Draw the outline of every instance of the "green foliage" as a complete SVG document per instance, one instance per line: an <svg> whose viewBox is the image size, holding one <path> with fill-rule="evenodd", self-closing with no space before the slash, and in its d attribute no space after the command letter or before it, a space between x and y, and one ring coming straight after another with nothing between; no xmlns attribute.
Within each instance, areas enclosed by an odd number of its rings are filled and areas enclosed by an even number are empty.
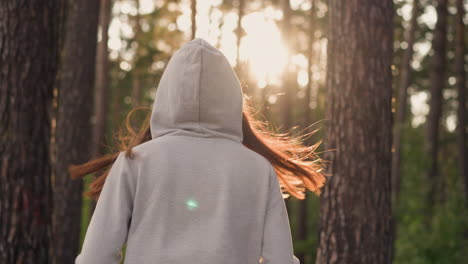
<svg viewBox="0 0 468 264"><path fill-rule="evenodd" d="M403 143L402 191L397 210L397 234L395 263L426 264L462 263L468 256L468 242L467 238L468 222L468 217L463 201L460 179L457 174L454 154L444 157L440 160L441 168L440 176L444 178L445 188L442 201L434 206L434 215L429 222L425 213L427 185L423 176L428 164L423 150L424 138L423 127L412 128L407 126Z"/></svg>

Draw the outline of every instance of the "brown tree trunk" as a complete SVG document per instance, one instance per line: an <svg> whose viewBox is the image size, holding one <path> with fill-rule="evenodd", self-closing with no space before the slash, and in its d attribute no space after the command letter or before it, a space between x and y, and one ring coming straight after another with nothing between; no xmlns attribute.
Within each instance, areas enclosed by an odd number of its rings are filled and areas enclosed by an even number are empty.
<svg viewBox="0 0 468 264"><path fill-rule="evenodd" d="M430 99L429 103L430 109L427 122L426 152L429 156L429 166L427 172L427 182L429 186L429 190L427 194L427 219L430 220L432 216L434 203L439 199L434 196L442 197L440 193L442 190L441 186L443 183L442 179L438 176L438 151L439 145L438 141L439 137L440 122L442 111L442 92L446 82L446 56L447 34L447 0L437 0L437 20L434 32L434 37L432 43L433 51L433 55L431 63L430 86Z"/></svg>
<svg viewBox="0 0 468 264"><path fill-rule="evenodd" d="M308 202L307 204L308 195L305 196L307 197L303 200L299 200L299 206L298 210L299 212L298 219L299 217L298 226L298 236L297 238L304 243L307 241L308 235L308 227L307 229L308 219L307 215L308 213ZM306 259L306 252L302 252L296 256L300 259L300 263L305 263Z"/></svg>
<svg viewBox="0 0 468 264"><path fill-rule="evenodd" d="M463 20L465 13L463 0L457 0L456 4L457 8L456 23L455 50L455 68L457 81L458 99L458 117L457 136L459 173L461 179L464 183L465 201L468 207L468 159L467 154L468 150L467 145L467 136L466 131L467 127L466 90L466 75L464 67L465 65L465 36L466 28Z"/></svg>
<svg viewBox="0 0 468 264"><path fill-rule="evenodd" d="M111 0L100 0L99 23L101 35L101 40L98 44L97 50L96 69L96 88L95 95L94 116L93 139L93 147L92 156L96 157L103 154L104 150L104 142L107 120L109 89L109 71L108 48L107 44L108 40L108 33L111 11Z"/></svg>
<svg viewBox="0 0 468 264"><path fill-rule="evenodd" d="M310 125L313 119L312 116L312 111L310 106L312 89L312 69L313 51L315 24L315 0L311 0L311 5L309 17L309 32L308 55L307 53L308 61L308 83L306 89L304 120L303 129ZM308 222L308 198L307 194L305 199L299 201L298 231L298 239L304 242L306 242L308 238L308 230L307 226ZM306 263L306 253L301 253L297 255L301 263Z"/></svg>
<svg viewBox="0 0 468 264"><path fill-rule="evenodd" d="M61 1L39 1L5 0L0 2L0 162L0 263L49 263L52 206L50 146L51 132L51 112L53 93L58 66L62 25L62 12L64 7Z"/></svg>
<svg viewBox="0 0 468 264"><path fill-rule="evenodd" d="M392 125L391 117L392 79L391 70L393 50L393 4L391 0L355 0L351 1L331 0L329 4L329 25L327 86L327 118L325 149L330 150L325 158L329 162L328 173L332 175L324 190L321 203L321 216L320 241L316 263L348 263L375 264L390 263L391 240L391 159Z"/></svg>
<svg viewBox="0 0 468 264"><path fill-rule="evenodd" d="M73 263L79 248L82 199L82 180L71 180L67 170L69 165L83 163L91 158L91 147L89 139L92 135L91 119L93 108L95 67L99 2L92 0L84 0L82 1L68 1L65 44L62 54L58 93L58 104L56 138L56 162L54 183L53 242L53 250L52 263Z"/></svg>
<svg viewBox="0 0 468 264"><path fill-rule="evenodd" d="M133 74L132 79L132 103L134 107L139 106L141 102L141 79L140 81L141 76L141 72L138 63L140 59L141 51L140 44L138 41L142 32L141 24L140 11L140 0L135 0L137 12L135 18L135 32L134 39L137 43L137 47L136 52L134 66L132 73Z"/></svg>
<svg viewBox="0 0 468 264"><path fill-rule="evenodd" d="M281 118L281 125L284 131L290 130L293 124L292 119L292 98L295 97L295 89L293 88L295 80L294 81L292 77L293 73L290 68L290 55L292 46L291 42L291 9L289 0L282 0L283 18L282 29L282 33L286 46L288 50L287 61L283 75L282 94L279 98L279 105L281 108L282 117Z"/></svg>
<svg viewBox="0 0 468 264"><path fill-rule="evenodd" d="M312 70L314 53L313 44L314 46L315 38L314 34L315 32L315 17L316 19L315 10L315 0L310 0L311 4L310 12L309 17L309 29L308 27L309 33L308 37L309 44L308 42L307 58L308 62L307 67L308 82L306 88L306 93L304 103L304 110L305 108L304 117L304 128L310 125L314 119L312 115L311 103L313 99L312 97L313 81L313 74Z"/></svg>
<svg viewBox="0 0 468 264"><path fill-rule="evenodd" d="M236 42L237 40L236 46L237 50L236 59L236 65L235 70L241 80L242 80L242 67L240 57L240 49L241 41L243 34L242 24L241 23L244 16L245 2L244 0L238 0L238 18L236 32ZM244 91L247 87L243 87ZM245 90L244 93L249 92Z"/></svg>
<svg viewBox="0 0 468 264"><path fill-rule="evenodd" d="M393 200L395 204L400 191L401 173L401 157L402 135L406 117L407 101L407 90L411 83L411 63L413 55L413 49L417 25L417 20L419 12L419 0L413 0L412 9L412 15L409 26L406 32L405 40L408 46L404 52L403 55L400 71L400 76L397 101L398 105L396 113L396 117L394 129L395 129L394 136L394 151L392 163L392 180Z"/></svg>
<svg viewBox="0 0 468 264"><path fill-rule="evenodd" d="M196 36L196 29L197 27L196 22L197 6L197 1L195 0L191 0L191 39L194 39Z"/></svg>
<svg viewBox="0 0 468 264"><path fill-rule="evenodd" d="M109 104L109 77L108 40L108 32L110 21L112 4L111 0L100 0L99 19L99 25L101 33L101 39L97 46L96 65L96 76L95 89L93 134L92 157L97 157L104 154L105 150L105 138L107 123L107 116ZM90 215L94 214L95 202L91 200L90 209Z"/></svg>

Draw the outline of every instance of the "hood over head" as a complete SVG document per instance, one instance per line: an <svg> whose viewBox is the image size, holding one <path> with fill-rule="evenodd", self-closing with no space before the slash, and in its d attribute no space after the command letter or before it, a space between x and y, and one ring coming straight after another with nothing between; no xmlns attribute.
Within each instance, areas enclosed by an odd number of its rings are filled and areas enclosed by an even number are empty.
<svg viewBox="0 0 468 264"><path fill-rule="evenodd" d="M243 93L238 79L226 57L217 49L204 40L197 38L183 45L171 58L161 78L155 97L150 123L151 137L155 138L168 134L186 135L198 137L222 137L243 142L242 123Z"/></svg>

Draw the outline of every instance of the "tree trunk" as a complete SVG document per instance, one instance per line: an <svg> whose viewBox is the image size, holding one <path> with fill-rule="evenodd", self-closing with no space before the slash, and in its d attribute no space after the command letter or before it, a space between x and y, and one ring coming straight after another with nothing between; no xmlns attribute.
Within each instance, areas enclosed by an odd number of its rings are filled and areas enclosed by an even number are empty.
<svg viewBox="0 0 468 264"><path fill-rule="evenodd" d="M306 88L306 93L304 103L304 110L305 108L304 117L304 128L310 125L314 119L312 115L311 103L313 99L312 97L313 81L313 74L312 70L314 53L313 44L314 46L315 38L314 34L315 32L315 17L316 19L315 10L315 0L310 0L311 4L310 12L309 17L309 26L308 30L309 30L308 38L309 44L308 42L307 59L308 63L307 68L308 82Z"/></svg>
<svg viewBox="0 0 468 264"><path fill-rule="evenodd" d="M5 0L0 3L0 154L0 263L49 263L52 206L50 144L51 134L51 111L54 88L58 65L62 25L62 12L64 7L61 1L39 1Z"/></svg>
<svg viewBox="0 0 468 264"><path fill-rule="evenodd" d="M105 150L105 138L107 123L107 118L109 103L109 63L108 52L108 32L110 21L112 4L111 0L100 0L99 19L99 25L101 33L101 39L97 46L96 65L95 99L94 102L94 111L92 157L97 157L104 154ZM91 200L90 207L90 215L93 214L96 203Z"/></svg>
<svg viewBox="0 0 468 264"><path fill-rule="evenodd" d="M141 33L142 33L140 13L140 0L135 0L137 12L135 18L135 32L134 39L137 43L136 53L134 61L134 67L132 71L132 103L134 107L140 106L141 101L141 71L139 67L140 66L138 62L140 60L141 50L140 43L138 42L140 38Z"/></svg>
<svg viewBox="0 0 468 264"><path fill-rule="evenodd" d="M427 194L427 218L429 221L432 217L434 203L439 199L434 196L441 197L440 193L442 190L441 186L443 181L438 175L438 167L439 129L442 110L442 92L446 82L446 56L447 34L447 0L437 0L437 18L432 45L434 51L431 63L430 86L430 99L429 104L430 108L427 123L426 153L429 153L429 167L427 171L427 182L429 186L429 190Z"/></svg>
<svg viewBox="0 0 468 264"><path fill-rule="evenodd" d="M375 264L390 263L391 243L391 168L392 114L391 110L392 84L391 70L393 51L393 4L391 0L355 0L351 1L331 0L329 4L329 25L327 84L328 88L326 119L327 119L325 149L333 151L327 152L325 159L331 162L327 172L332 175L324 190L321 203L321 216L320 241L316 264L331 263L348 263Z"/></svg>
<svg viewBox="0 0 468 264"><path fill-rule="evenodd" d="M303 127L305 128L310 125L313 119L310 104L311 100L312 86L312 69L313 51L315 24L315 0L311 0L311 5L309 17L309 32L308 55L307 53L308 61L308 83L306 89L304 121ZM298 239L304 242L306 242L308 238L308 231L307 227L308 221L308 198L307 194L305 199L299 201L298 232ZM306 253L302 253L297 256L302 264L306 262ZM307 141L311 141L308 138Z"/></svg>
<svg viewBox="0 0 468 264"><path fill-rule="evenodd" d="M464 184L465 202L468 207L468 162L467 151L468 153L467 144L467 136L466 131L467 127L466 90L466 75L464 67L465 65L465 34L466 28L463 21L465 13L463 0L457 0L456 4L457 6L456 25L455 48L455 68L457 81L458 99L458 119L457 134L458 154L459 174Z"/></svg>
<svg viewBox="0 0 468 264"><path fill-rule="evenodd" d="M241 41L243 34L242 24L241 24L244 14L245 5L245 1L243 0L238 0L238 18L236 32L236 41L237 41L236 45L237 49L236 60L236 65L235 70L241 80L242 80L241 75L242 77L242 69L240 57L240 49ZM243 87L244 91L247 87Z"/></svg>
<svg viewBox="0 0 468 264"><path fill-rule="evenodd" d="M406 117L407 107L407 90L411 83L411 63L414 51L413 49L417 25L417 20L419 12L419 0L413 0L412 9L412 15L409 26L406 32L406 39L407 47L404 51L400 70L400 76L397 101L398 105L396 113L394 140L394 151L392 163L392 177L393 201L396 205L400 190L401 174L401 157L402 135Z"/></svg>
<svg viewBox="0 0 468 264"><path fill-rule="evenodd" d="M95 67L99 2L92 0L85 0L81 1L68 1L65 44L63 52L59 81L56 139L56 163L54 183L53 244L53 263L73 263L79 248L82 199L82 180L71 180L67 170L69 165L83 163L91 158L90 139L92 135L91 119L93 108Z"/></svg>
<svg viewBox="0 0 468 264"><path fill-rule="evenodd" d="M197 29L196 20L197 6L197 1L195 0L191 0L191 39L194 39L196 36L196 27Z"/></svg>
<svg viewBox="0 0 468 264"><path fill-rule="evenodd" d="M293 73L290 67L291 61L291 57L290 55L292 47L291 42L291 9L289 0L282 0L283 18L282 29L282 33L286 46L288 50L287 61L283 76L282 92L284 93L278 99L281 110L282 115L281 120L284 132L290 130L293 124L292 119L292 99L295 95L295 89L293 88L294 84L292 78Z"/></svg>
<svg viewBox="0 0 468 264"><path fill-rule="evenodd" d="M108 48L107 44L108 42L108 33L111 11L111 0L100 0L99 22L101 35L101 40L98 45L97 49L96 70L96 88L95 95L94 116L93 139L93 147L92 156L96 157L104 153L104 142L107 120L109 89L109 71Z"/></svg>
<svg viewBox="0 0 468 264"><path fill-rule="evenodd" d="M298 239L303 242L305 243L307 241L308 235L308 228L307 230L308 218L307 216L308 212L308 204L307 202L308 196L307 194L304 200L299 200L299 212L298 219L299 217L298 230ZM305 263L306 259L306 253L304 252L299 253L297 256L300 261L300 263Z"/></svg>

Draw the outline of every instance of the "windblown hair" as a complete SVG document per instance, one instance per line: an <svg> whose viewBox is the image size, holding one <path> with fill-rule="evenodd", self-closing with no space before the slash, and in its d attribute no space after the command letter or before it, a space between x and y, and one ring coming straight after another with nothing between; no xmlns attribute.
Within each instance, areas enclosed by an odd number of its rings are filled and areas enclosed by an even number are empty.
<svg viewBox="0 0 468 264"><path fill-rule="evenodd" d="M324 162L319 157L316 151L321 143L321 140L310 146L304 144L303 141L313 135L317 130L297 136L291 136L290 132L286 133L275 133L268 129L268 122L255 119L253 109L249 104L244 103L242 124L243 136L243 145L265 157L274 167L281 185L284 197L292 195L299 199L305 199L306 188L320 196L320 188L325 184L325 177L323 173L324 167ZM151 140L150 123L151 109L147 108L137 107L128 113L125 123L126 129L119 132L118 137L119 142L118 149L114 154L109 154L92 160L80 165L71 165L69 168L69 173L74 180L92 173L97 174L101 173L99 176L95 177L85 195L95 200L98 199L110 169L120 152L125 151L125 156L132 157L132 148L147 141ZM140 109L149 110L139 130L135 131L131 123L131 117L134 112Z"/></svg>

